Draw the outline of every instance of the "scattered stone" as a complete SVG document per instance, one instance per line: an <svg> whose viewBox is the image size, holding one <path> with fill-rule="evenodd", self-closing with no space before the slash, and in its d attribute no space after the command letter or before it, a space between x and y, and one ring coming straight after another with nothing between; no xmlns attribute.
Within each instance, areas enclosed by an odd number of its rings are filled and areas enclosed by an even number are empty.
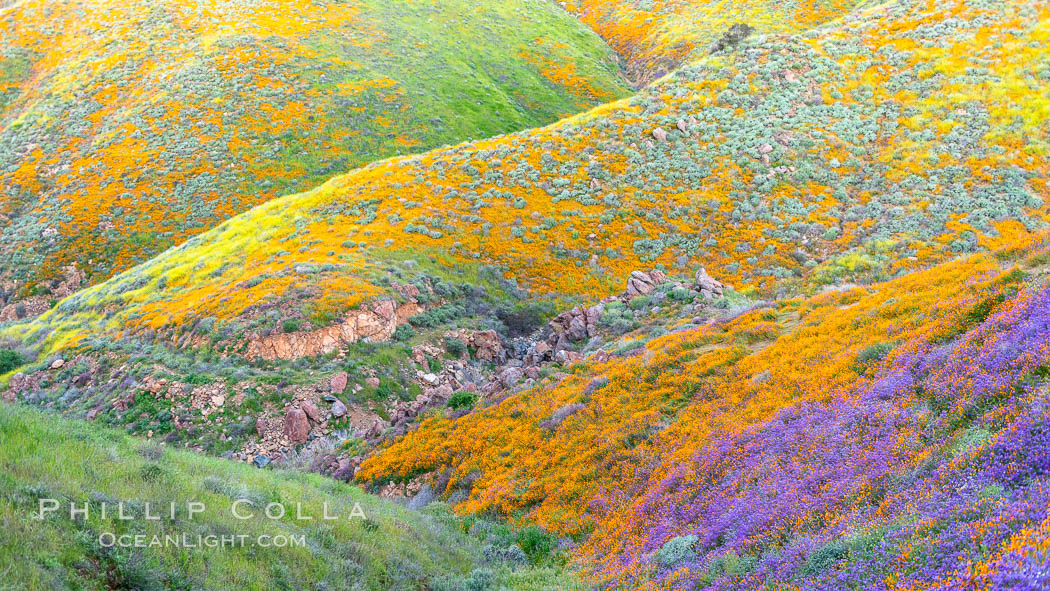
<svg viewBox="0 0 1050 591"><path fill-rule="evenodd" d="M256 455L253 460L254 465L259 468L262 468L268 465L272 461L269 457L262 455Z"/></svg>
<svg viewBox="0 0 1050 591"><path fill-rule="evenodd" d="M653 137L660 142L666 142L668 135L666 131L659 127L654 129L652 133Z"/></svg>
<svg viewBox="0 0 1050 591"><path fill-rule="evenodd" d="M50 369L54 370L62 368L64 366L65 362L63 359L59 358L51 362Z"/></svg>
<svg viewBox="0 0 1050 591"><path fill-rule="evenodd" d="M340 418L346 415L347 411L347 407L344 403L337 399L332 405L331 409L331 413L332 417L336 418Z"/></svg>

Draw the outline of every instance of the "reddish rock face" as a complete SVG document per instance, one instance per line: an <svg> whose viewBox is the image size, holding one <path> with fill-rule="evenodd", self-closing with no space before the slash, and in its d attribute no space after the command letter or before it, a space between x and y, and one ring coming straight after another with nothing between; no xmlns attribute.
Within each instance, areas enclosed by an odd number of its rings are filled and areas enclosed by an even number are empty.
<svg viewBox="0 0 1050 591"><path fill-rule="evenodd" d="M321 412L313 402L305 401L299 404L301 408L308 418L315 423L321 423Z"/></svg>
<svg viewBox="0 0 1050 591"><path fill-rule="evenodd" d="M309 438L310 426L306 413L302 410L298 408L293 407L288 409L285 415L284 434L293 444L304 443Z"/></svg>
<svg viewBox="0 0 1050 591"><path fill-rule="evenodd" d="M249 343L245 356L249 358L262 358L267 360L284 359L295 359L329 353L337 350L343 346L363 340L374 341L390 340L398 326L424 309L417 304L409 302L397 307L388 299L376 304L371 308L365 308L349 313L342 323L309 332L271 335L266 337L255 336Z"/></svg>
<svg viewBox="0 0 1050 591"><path fill-rule="evenodd" d="M470 342L476 349L476 358L489 361L499 361L503 359L505 355L501 340L498 334L492 330L474 332L470 337Z"/></svg>
<svg viewBox="0 0 1050 591"><path fill-rule="evenodd" d="M340 394L344 392L347 385L348 377L347 372L340 372L331 377L330 382L330 389L333 394Z"/></svg>

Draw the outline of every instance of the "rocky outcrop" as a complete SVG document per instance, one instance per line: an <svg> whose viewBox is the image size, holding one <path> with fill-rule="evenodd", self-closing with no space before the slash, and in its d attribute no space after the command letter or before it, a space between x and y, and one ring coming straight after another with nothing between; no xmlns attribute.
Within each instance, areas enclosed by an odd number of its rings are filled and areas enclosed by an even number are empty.
<svg viewBox="0 0 1050 591"><path fill-rule="evenodd" d="M86 274L74 265L70 265L62 268L62 277L51 282L51 293L47 295L30 296L24 299L11 301L0 309L0 322L16 321L37 316L49 310L53 301L67 297L80 289L86 280ZM4 291L9 291L6 287Z"/></svg>
<svg viewBox="0 0 1050 591"><path fill-rule="evenodd" d="M711 47L709 51L712 55L732 48L738 45L753 33L756 29L745 23L736 23L729 28Z"/></svg>
<svg viewBox="0 0 1050 591"><path fill-rule="evenodd" d="M708 299L719 298L723 296L725 285L709 275L702 266L696 273L694 281L694 288L698 291L704 299Z"/></svg>
<svg viewBox="0 0 1050 591"><path fill-rule="evenodd" d="M272 335L265 337L254 337L249 343L245 356L251 358L261 358L267 360L288 360L331 353L346 345L361 341L382 341L390 339L399 325L404 324L410 317L424 311L418 303L409 302L397 306L393 300L383 300L363 309L351 311L341 323L328 327L309 332Z"/></svg>
<svg viewBox="0 0 1050 591"><path fill-rule="evenodd" d="M629 297L635 297L648 294L654 290L658 285L666 280L666 276L663 272L656 270L645 272L637 270L631 273L628 279L625 295Z"/></svg>
<svg viewBox="0 0 1050 591"><path fill-rule="evenodd" d="M412 401L398 403L390 414L391 425L397 427L420 414L424 409L441 406L445 406L453 393L453 387L447 383L424 390L423 394Z"/></svg>
<svg viewBox="0 0 1050 591"><path fill-rule="evenodd" d="M507 360L507 353L503 346L502 340L499 334L494 330L473 331L464 329L445 332L445 338L457 339L473 350L473 357L478 360L491 362L499 364Z"/></svg>

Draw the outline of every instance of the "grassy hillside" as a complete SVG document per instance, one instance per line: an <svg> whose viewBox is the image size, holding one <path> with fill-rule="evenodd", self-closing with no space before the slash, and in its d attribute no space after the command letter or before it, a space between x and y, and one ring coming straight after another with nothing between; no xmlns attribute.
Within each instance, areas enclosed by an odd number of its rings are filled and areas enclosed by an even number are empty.
<svg viewBox="0 0 1050 591"><path fill-rule="evenodd" d="M859 11L849 23L801 34L748 41L734 51L695 62L637 95L547 127L369 165L306 193L273 200L92 289L82 291L32 323L7 329L4 334L26 340L47 337L50 350L81 338L120 331L184 328L200 321L238 337L252 334L260 308L292 318L320 309L331 322L346 310L391 290L392 271L406 258L418 262L416 272L502 275L539 295L595 298L616 292L632 270L657 266L687 269L703 263L718 278L769 294L843 282L885 278L1042 227L1047 212L1049 79L1046 67L1048 7L1020 1L983 5L959 0L931 7L911 0Z"/></svg>
<svg viewBox="0 0 1050 591"><path fill-rule="evenodd" d="M596 35L552 3L542 0L513 0L508 2L336 0L186 3L158 0L80 2L25 0L0 11L0 221L4 291L22 297L48 294L74 263L95 283L275 196L303 190L373 160L541 125L625 95L627 87L610 49Z"/></svg>
<svg viewBox="0 0 1050 591"><path fill-rule="evenodd" d="M591 583L611 589L978 589L1046 587L1050 461L1047 457L1050 278L1050 3L1019 0L895 0L888 2L605 3L582 0L565 6L595 27L645 76L682 65L632 96L538 128L366 164L314 189L268 201L98 285L79 291L34 320L0 325L5 397L120 426L151 439L229 455L247 464L258 457L332 473L385 495L438 494L468 521L491 516L540 538L520 548L563 547ZM743 13L760 32L705 51ZM341 445L325 457L313 442L334 439ZM448 561L463 577L471 567L451 554ZM264 341L289 354L256 355Z"/></svg>
<svg viewBox="0 0 1050 591"><path fill-rule="evenodd" d="M250 590L305 589L383 590L407 589L582 589L557 567L515 566L486 560L484 548L514 546L514 531L482 521L459 521L438 503L420 512L371 497L357 489L326 478L294 472L260 471L246 466L166 448L80 422L62 420L24 408L0 404L0 554L0 589L241 589ZM187 534L195 544L198 536L248 535L253 544L231 548L111 547L105 533L156 536ZM254 544L258 536L305 536L306 546L274 548ZM32 518L39 511L40 499L58 499L63 507L42 521ZM272 520L261 516L270 502L286 507L286 517ZM70 519L68 503L89 507L89 519ZM254 504L237 506L238 515L255 514L255 519L234 518L232 503L241 498ZM188 501L204 503L204 512L189 517ZM128 522L114 518L118 501L124 503ZM144 520L147 502L160 521ZM316 518L311 522L296 519L300 503L302 515ZM176 503L176 520L169 519L170 503ZM325 502L329 515L340 519L323 521ZM364 520L354 514L354 504L359 503ZM108 504L108 518L102 519L102 504Z"/></svg>
<svg viewBox="0 0 1050 591"><path fill-rule="evenodd" d="M681 327L646 341L639 355L572 366L570 377L525 389L463 417L434 417L364 464L359 480L402 480L433 472L450 494L470 490L458 510L517 516L585 542L579 553L595 580L617 589L636 589L639 580L651 580L653 589L833 588L840 589L1041 588L1050 583L1045 567L1050 499L1048 376L1050 372L1050 253L1045 237L1033 243L1021 242L994 253L971 256L886 283L761 305L728 320ZM575 411L553 428L546 425L566 407Z"/></svg>
<svg viewBox="0 0 1050 591"><path fill-rule="evenodd" d="M570 0L564 4L566 9L601 35L624 58L626 71L635 83L641 85L674 71L679 65L714 50L717 41L729 33L734 25L747 25L756 34L795 32L838 19L849 14L854 7L863 4L860 0L752 0L745 1L713 0L626 1L621 0Z"/></svg>

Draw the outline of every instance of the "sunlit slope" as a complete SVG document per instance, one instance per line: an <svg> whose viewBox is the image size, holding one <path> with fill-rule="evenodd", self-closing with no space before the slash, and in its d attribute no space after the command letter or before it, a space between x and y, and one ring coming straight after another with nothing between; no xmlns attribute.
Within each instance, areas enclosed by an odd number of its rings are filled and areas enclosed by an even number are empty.
<svg viewBox="0 0 1050 591"><path fill-rule="evenodd" d="M21 297L47 291L64 266L74 263L98 282L270 198L302 190L373 160L540 125L626 95L628 88L611 50L594 33L553 4L542 0L467 2L463 0L313 0L308 2L221 0L188 3L169 0L25 0L0 10L0 271L7 292L16 287Z"/></svg>
<svg viewBox="0 0 1050 591"><path fill-rule="evenodd" d="M733 285L773 292L817 284L876 279L984 247L999 237L1002 221L1011 233L1041 227L1046 210L1048 154L1050 8L1048 4L908 1L860 12L848 25L796 36L775 37L693 63L637 96L543 128L369 165L310 192L272 201L93 289L67 299L33 325L8 328L22 335L51 331L52 343L102 331L183 325L191 318L233 319L256 304L291 298L300 307L322 299L344 309L385 291L384 262L393 257L414 257L456 270L491 265L537 293L590 297L619 292L628 273L639 268L706 265L711 273Z"/></svg>
<svg viewBox="0 0 1050 591"><path fill-rule="evenodd" d="M595 578L615 589L947 589L1042 588L1048 583L1045 561L1050 495L1050 383L1050 259L1045 238L1033 243L1019 242L992 254L976 254L883 284L779 302L751 309L730 320L692 326L649 340L635 356L574 366L565 380L540 384L461 418L434 417L364 465L359 480L409 480L426 474L463 500L458 510L519 516L581 540L580 556Z"/></svg>
<svg viewBox="0 0 1050 591"><path fill-rule="evenodd" d="M623 57L628 74L637 85L665 75L690 58L712 51L714 44L731 30L734 25L747 25L756 34L795 32L835 20L848 14L852 8L860 4L860 0L569 0L564 7L600 34Z"/></svg>

